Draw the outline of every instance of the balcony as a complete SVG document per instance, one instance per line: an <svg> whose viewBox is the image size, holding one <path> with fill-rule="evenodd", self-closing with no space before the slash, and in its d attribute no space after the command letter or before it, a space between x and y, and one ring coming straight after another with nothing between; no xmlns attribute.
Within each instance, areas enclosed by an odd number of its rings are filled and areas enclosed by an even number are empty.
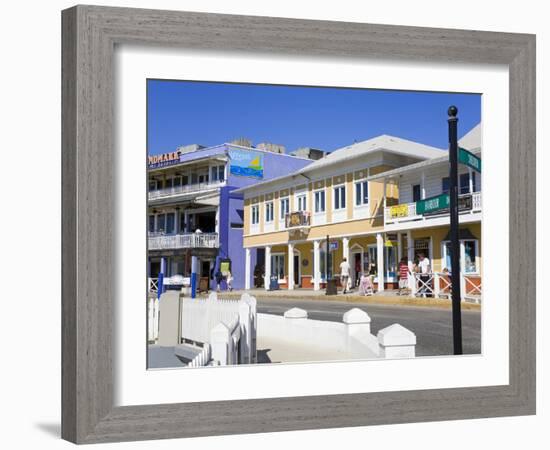
<svg viewBox="0 0 550 450"><path fill-rule="evenodd" d="M154 190L150 190L148 193L148 197L149 201L153 200L162 199L185 194L199 193L203 193L206 191L216 189L225 185L225 180L223 181L216 181L210 182L189 184Z"/></svg>
<svg viewBox="0 0 550 450"><path fill-rule="evenodd" d="M218 233L193 233L169 234L149 233L148 244L149 250L166 250L185 249L208 248L214 249L219 247L219 242Z"/></svg>
<svg viewBox="0 0 550 450"><path fill-rule="evenodd" d="M439 211L435 211L430 214L417 214L416 208L417 202L413 202L411 203L405 203L385 208L385 212L384 216L385 220L385 225L395 225L408 222L417 221L425 221L448 216L449 212L447 208ZM459 214L473 213L477 213L481 212L481 192L476 192L472 194L459 195Z"/></svg>

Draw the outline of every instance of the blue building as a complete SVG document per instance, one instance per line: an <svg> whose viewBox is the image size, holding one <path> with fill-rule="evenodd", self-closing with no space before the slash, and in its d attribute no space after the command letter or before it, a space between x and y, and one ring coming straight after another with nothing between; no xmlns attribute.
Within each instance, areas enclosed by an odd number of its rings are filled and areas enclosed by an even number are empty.
<svg viewBox="0 0 550 450"><path fill-rule="evenodd" d="M282 146L271 144L259 144L255 147L244 140L244 145L230 143L207 148L197 145L181 147L174 152L148 157L148 272L149 282L155 284L160 275L166 285L180 284L182 278L190 277L192 272L196 273L199 287L215 287L213 276L218 270L222 261L230 261L234 288L244 288L245 251L243 247L243 227L244 215L243 194L233 193L236 189L281 176L302 168L313 161L309 158L286 154ZM257 254L251 254L252 268L256 264Z"/></svg>

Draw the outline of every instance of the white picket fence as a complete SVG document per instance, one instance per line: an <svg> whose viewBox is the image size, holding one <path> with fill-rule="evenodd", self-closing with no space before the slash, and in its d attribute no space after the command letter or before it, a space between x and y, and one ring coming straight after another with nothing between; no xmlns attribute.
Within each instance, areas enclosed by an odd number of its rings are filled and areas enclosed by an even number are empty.
<svg viewBox="0 0 550 450"><path fill-rule="evenodd" d="M147 303L148 315L148 324L147 328L148 334L148 342L154 342L158 339L159 323L160 311L158 298L154 297L148 297Z"/></svg>
<svg viewBox="0 0 550 450"><path fill-rule="evenodd" d="M188 363L188 367L201 367L205 366L209 364L211 360L211 346L206 342L203 346L201 351Z"/></svg>
<svg viewBox="0 0 550 450"><path fill-rule="evenodd" d="M210 364L222 365L233 364L249 364L257 362L256 338L257 328L257 310L256 299L248 294L243 294L240 300L218 298L217 293L213 292L206 298L197 298L193 299L185 297L180 298L179 309L180 318L177 333L178 341L197 345L203 349L190 363L191 367L196 367ZM169 323L172 330L174 321L160 321L159 319L164 293L160 300L153 298L148 298L148 342L156 342L159 336L159 328L161 323Z"/></svg>
<svg viewBox="0 0 550 450"><path fill-rule="evenodd" d="M418 297L432 295L436 298L451 298L451 285L450 274L443 272L434 272L427 275L425 280L422 281L421 274L417 273L409 277L409 286L411 290L411 295ZM476 274L465 274L461 272L460 276L461 282L461 293L463 301L470 301L480 303L482 296L482 289L481 276Z"/></svg>

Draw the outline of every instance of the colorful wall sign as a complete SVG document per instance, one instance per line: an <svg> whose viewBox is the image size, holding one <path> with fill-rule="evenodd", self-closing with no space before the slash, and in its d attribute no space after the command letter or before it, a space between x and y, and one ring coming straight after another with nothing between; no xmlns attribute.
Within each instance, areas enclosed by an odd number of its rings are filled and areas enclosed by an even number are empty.
<svg viewBox="0 0 550 450"><path fill-rule="evenodd" d="M392 218L396 218L407 217L408 215L409 209L408 204L398 204L400 205L395 205L390 207L390 217Z"/></svg>
<svg viewBox="0 0 550 450"><path fill-rule="evenodd" d="M148 156L148 165L149 169L152 169L164 167L176 164L180 162L180 151L175 151L173 152Z"/></svg>
<svg viewBox="0 0 550 450"><path fill-rule="evenodd" d="M228 153L230 160L230 173L234 175L257 178L263 178L263 153L240 149L229 148Z"/></svg>

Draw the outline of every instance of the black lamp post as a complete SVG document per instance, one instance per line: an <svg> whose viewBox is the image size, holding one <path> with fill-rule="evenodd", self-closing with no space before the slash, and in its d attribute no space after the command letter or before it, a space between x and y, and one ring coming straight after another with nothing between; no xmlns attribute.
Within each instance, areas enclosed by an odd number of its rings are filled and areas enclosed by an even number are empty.
<svg viewBox="0 0 550 450"><path fill-rule="evenodd" d="M457 126L458 120L457 116L458 110L456 106L450 106L448 110L449 154L450 169L449 176L450 237L451 267L452 320L453 324L453 347L455 356L463 354L462 343L461 304L460 271L459 224L458 195L458 159Z"/></svg>

